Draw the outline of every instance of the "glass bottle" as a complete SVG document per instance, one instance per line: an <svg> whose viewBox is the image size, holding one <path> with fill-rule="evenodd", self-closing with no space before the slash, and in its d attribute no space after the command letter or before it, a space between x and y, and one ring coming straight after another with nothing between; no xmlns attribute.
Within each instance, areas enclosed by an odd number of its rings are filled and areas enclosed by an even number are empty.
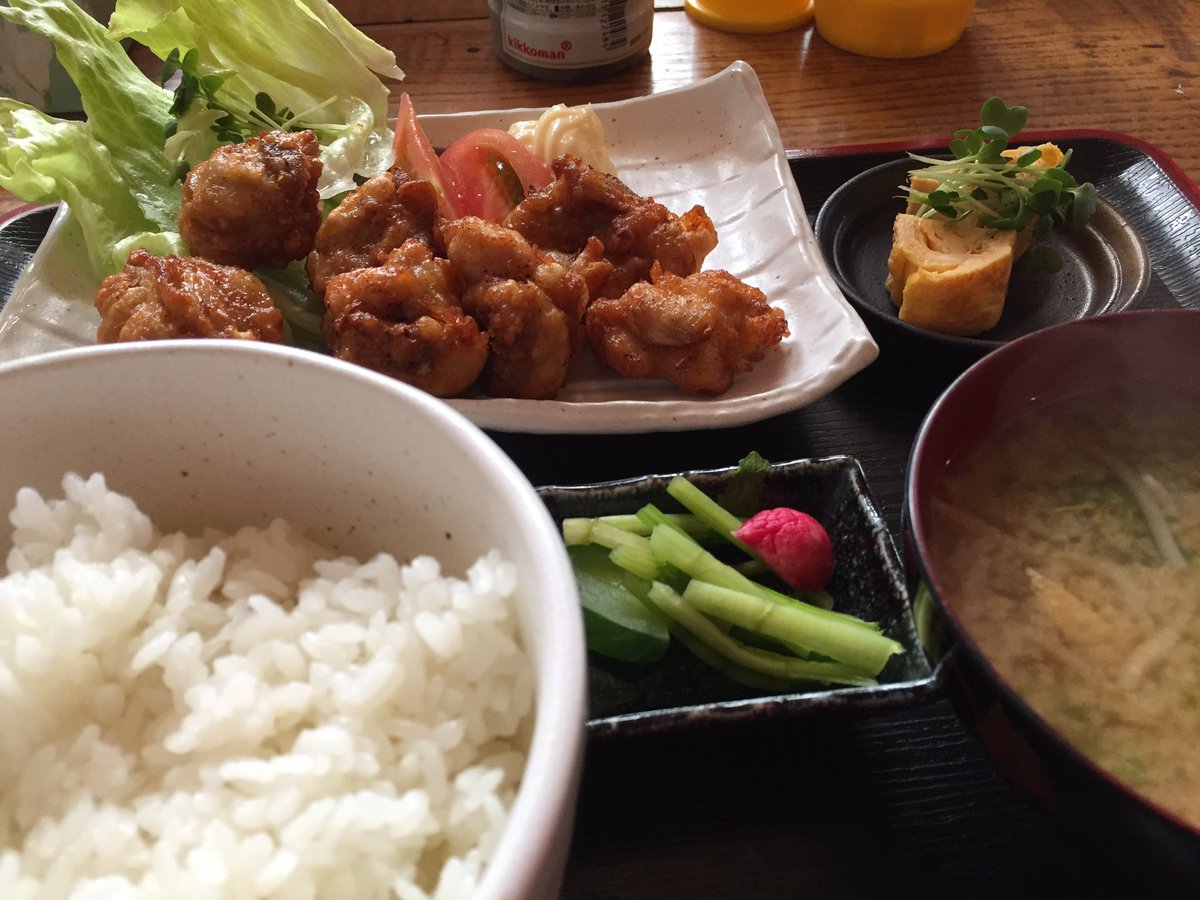
<svg viewBox="0 0 1200 900"><path fill-rule="evenodd" d="M630 66L647 54L652 36L653 0L489 0L493 36L499 57L517 71L540 78L559 81L577 81L598 79Z"/></svg>

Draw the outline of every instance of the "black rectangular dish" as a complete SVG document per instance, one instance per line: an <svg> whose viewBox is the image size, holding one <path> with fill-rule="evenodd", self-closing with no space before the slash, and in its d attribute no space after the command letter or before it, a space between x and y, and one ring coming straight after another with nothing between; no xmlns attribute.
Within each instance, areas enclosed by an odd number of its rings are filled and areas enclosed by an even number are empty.
<svg viewBox="0 0 1200 900"><path fill-rule="evenodd" d="M930 670L918 642L902 571L890 533L873 502L858 462L847 455L774 464L763 483L763 507L787 506L807 512L824 525L834 545L835 570L827 589L837 602L835 609L878 623L885 633L905 648L888 662L874 687L824 688L819 685L794 693L770 695L742 687L709 668L674 641L664 659L644 665L619 664L592 654L589 667L589 732L595 737L648 732L778 715L792 715L844 705L877 707L910 705L931 687ZM648 502L669 510L673 502L665 490L671 474L582 486L542 488L539 493L558 522L565 518L632 513ZM681 473L710 496L718 496L735 470L731 468Z"/></svg>

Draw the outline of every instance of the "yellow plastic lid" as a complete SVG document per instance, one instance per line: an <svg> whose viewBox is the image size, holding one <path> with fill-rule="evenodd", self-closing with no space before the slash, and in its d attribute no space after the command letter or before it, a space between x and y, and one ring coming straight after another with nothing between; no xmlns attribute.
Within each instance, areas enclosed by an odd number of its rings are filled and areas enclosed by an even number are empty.
<svg viewBox="0 0 1200 900"><path fill-rule="evenodd" d="M867 56L886 58L909 58L929 55L946 49L959 40L973 13L974 0L921 0L917 2L896 2L892 0L819 0L815 11L816 31L828 42L841 49Z"/></svg>
<svg viewBox="0 0 1200 900"><path fill-rule="evenodd" d="M686 0L685 7L688 14L703 25L728 32L749 33L762 33L782 31L803 25L812 18L814 0L720 0Z"/></svg>

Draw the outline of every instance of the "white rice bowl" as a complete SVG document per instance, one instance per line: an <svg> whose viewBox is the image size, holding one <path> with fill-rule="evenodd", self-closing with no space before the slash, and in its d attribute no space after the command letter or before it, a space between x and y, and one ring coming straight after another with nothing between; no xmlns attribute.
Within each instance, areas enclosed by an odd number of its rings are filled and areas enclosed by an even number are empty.
<svg viewBox="0 0 1200 900"><path fill-rule="evenodd" d="M374 372L299 350L234 341L164 341L87 347L0 364L0 511L22 493L14 529L0 527L0 560L10 553L16 572L0 597L0 898L115 898L160 895L181 898L467 896L475 900L554 900L562 883L583 752L587 673L575 580L557 528L529 481L486 435L443 402ZM510 571L517 581L505 623L485 598L507 592ZM420 599L399 609L377 598L397 584ZM81 473L64 505L64 473ZM112 498L91 472L138 505ZM354 587L328 600L332 582ZM98 880L72 893L71 878ZM519 677L514 644L528 661Z"/></svg>
<svg viewBox="0 0 1200 900"><path fill-rule="evenodd" d="M362 563L326 552L281 521L231 534L161 534L131 500L109 490L102 475L67 475L60 500L23 488L11 515L13 543L0 593L0 895L8 900L230 897L446 898L472 896L506 822L523 771L532 725L536 673L520 641L513 603L516 569L493 551L480 558L462 578L446 577L430 555L402 564L384 553Z"/></svg>

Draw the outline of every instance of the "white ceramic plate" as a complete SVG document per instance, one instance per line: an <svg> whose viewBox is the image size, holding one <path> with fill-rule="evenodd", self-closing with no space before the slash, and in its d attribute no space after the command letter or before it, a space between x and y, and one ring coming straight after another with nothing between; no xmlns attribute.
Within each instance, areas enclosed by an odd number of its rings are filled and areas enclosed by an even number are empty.
<svg viewBox="0 0 1200 900"><path fill-rule="evenodd" d="M792 333L782 346L718 397L704 398L684 394L665 382L627 379L600 367L587 353L580 355L557 399L551 401L469 398L448 401L478 425L500 431L552 433L626 433L732 427L798 409L825 395L874 360L878 350L865 325L838 289L814 240L776 125L753 69L740 60L714 76L687 87L631 100L594 105L606 128L612 158L626 184L680 214L698 202L716 224L719 242L704 267L727 270L764 291L772 303L784 310ZM0 361L93 342L97 320L91 301L96 286L87 278L80 238L68 214L60 213L0 316ZM506 127L513 121L537 116L541 110L528 109L421 117L431 141L440 147L474 127Z"/></svg>

